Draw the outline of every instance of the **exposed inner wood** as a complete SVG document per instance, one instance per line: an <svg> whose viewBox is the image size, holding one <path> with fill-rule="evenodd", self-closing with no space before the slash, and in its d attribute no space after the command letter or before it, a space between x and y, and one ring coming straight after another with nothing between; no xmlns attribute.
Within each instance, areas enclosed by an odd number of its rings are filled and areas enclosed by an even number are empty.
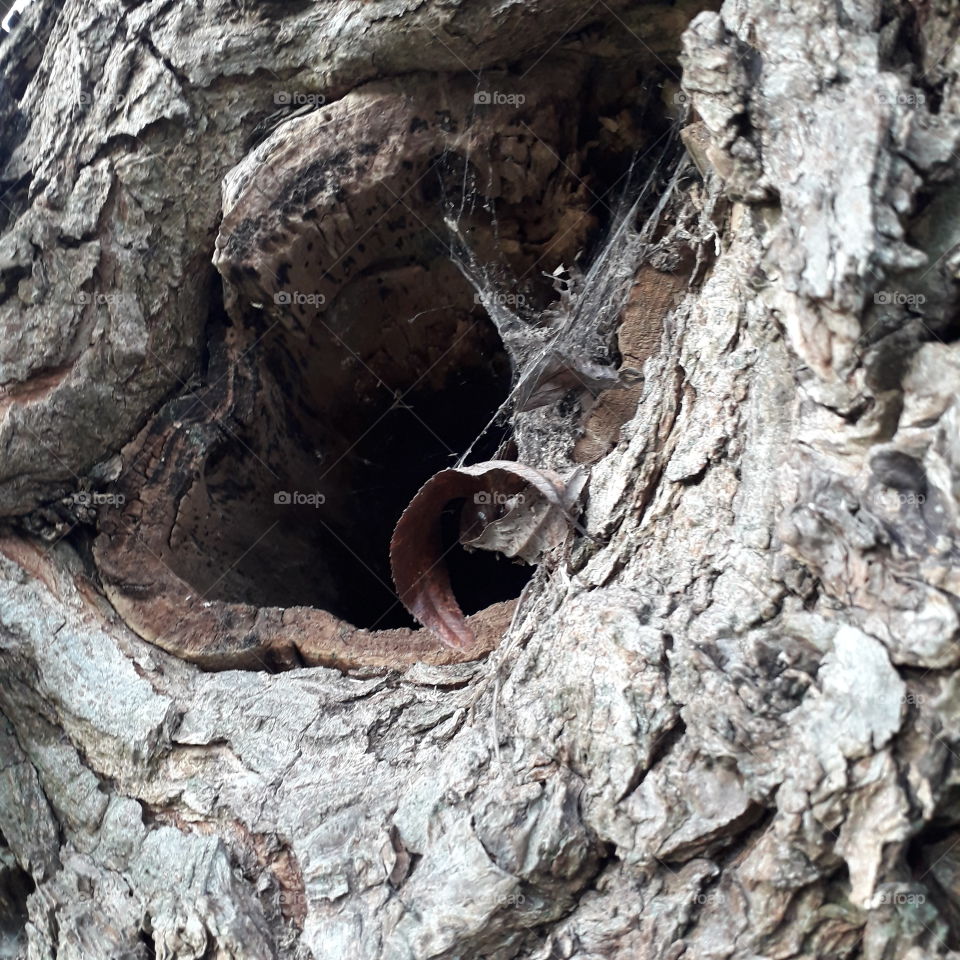
<svg viewBox="0 0 960 960"><path fill-rule="evenodd" d="M585 251L601 222L580 142L587 59L572 58L535 71L540 96L531 105L477 105L472 78L373 84L279 128L227 177L215 264L226 280L226 305L208 324L208 358L199 389L167 405L126 450L119 488L126 506L102 517L94 552L107 594L134 630L161 647L210 668L309 665L397 667L416 661L439 663L475 658L495 646L528 572L486 556L456 562L489 564L461 574L478 641L474 651L448 651L429 633L406 628L390 580L386 551L393 524L421 484L465 450L506 396L510 386L511 362L475 290L453 258L465 256L483 287L539 312L555 294L545 275Z"/></svg>

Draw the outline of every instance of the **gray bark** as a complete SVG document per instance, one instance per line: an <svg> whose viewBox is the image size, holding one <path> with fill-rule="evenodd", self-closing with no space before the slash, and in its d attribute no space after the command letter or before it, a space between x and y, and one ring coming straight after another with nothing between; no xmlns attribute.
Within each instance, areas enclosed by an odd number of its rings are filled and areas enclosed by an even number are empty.
<svg viewBox="0 0 960 960"><path fill-rule="evenodd" d="M3 326L0 499L0 956L40 958L563 958L952 957L960 944L959 618L960 370L956 303L960 242L960 21L954 5L726 0L720 10L620 3L353 2L318 5L37 2L0 46L0 322ZM632 245L608 247L613 271L627 261L635 278L618 320L622 364L643 368L644 382L561 413L556 403L514 417L522 459L554 470L589 463L583 525L535 575L500 646L486 661L392 672L201 670L138 638L105 600L82 532L95 518L70 496L113 480L122 446L198 372L215 276L210 265L225 176L248 154L278 91L306 90L333 101L375 79L482 69L569 52L572 46L603 62L610 49L683 78L661 96L703 178L676 159L662 203ZM580 310L602 288L588 278L570 295Z"/></svg>

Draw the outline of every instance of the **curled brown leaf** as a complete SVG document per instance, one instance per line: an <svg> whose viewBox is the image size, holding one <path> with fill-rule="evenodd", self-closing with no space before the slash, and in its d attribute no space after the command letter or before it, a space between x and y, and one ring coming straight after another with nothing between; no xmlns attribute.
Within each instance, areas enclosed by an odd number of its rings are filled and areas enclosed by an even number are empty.
<svg viewBox="0 0 960 960"><path fill-rule="evenodd" d="M451 500L465 499L465 506L461 516L461 542L472 547L495 550L531 561L557 540L556 526L550 527L553 518L566 517L581 485L569 485L557 475L510 461L490 461L466 467L446 469L432 476L416 494L397 523L390 544L391 569L399 597L408 611L424 626L434 632L448 647L469 648L476 642L474 636L453 593L442 550L441 514Z"/></svg>

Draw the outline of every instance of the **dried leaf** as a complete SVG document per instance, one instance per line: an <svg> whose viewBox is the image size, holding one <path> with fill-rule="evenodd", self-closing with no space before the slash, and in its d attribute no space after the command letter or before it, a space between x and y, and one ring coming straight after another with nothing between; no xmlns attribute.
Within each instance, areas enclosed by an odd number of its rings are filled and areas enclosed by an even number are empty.
<svg viewBox="0 0 960 960"><path fill-rule="evenodd" d="M493 491L489 495L475 494L473 503L466 504L462 510L460 541L466 549L482 549L498 552L510 558L518 558L529 564L537 564L545 554L562 542L570 521L565 508L560 509L533 487L527 487L526 491L507 496ZM574 503L585 484L586 474L578 473L566 481L554 472L541 471L541 475L554 484L568 505Z"/></svg>
<svg viewBox="0 0 960 960"><path fill-rule="evenodd" d="M462 515L460 542L468 549L480 549L498 552L508 557L518 557L528 563L534 563L552 546L562 538L565 521L548 501L536 494L521 493L504 500L486 500L477 505L465 505Z"/></svg>
<svg viewBox="0 0 960 960"><path fill-rule="evenodd" d="M558 476L510 461L490 461L466 467L439 471L418 491L396 525L390 548L392 572L398 595L406 608L419 622L438 635L449 647L460 648L472 646L475 639L454 596L442 552L441 515L449 501L464 498L469 506L461 515L461 542L485 549L497 549L509 556L538 557L559 536L551 517L568 518L571 506L582 487L582 479L571 485Z"/></svg>

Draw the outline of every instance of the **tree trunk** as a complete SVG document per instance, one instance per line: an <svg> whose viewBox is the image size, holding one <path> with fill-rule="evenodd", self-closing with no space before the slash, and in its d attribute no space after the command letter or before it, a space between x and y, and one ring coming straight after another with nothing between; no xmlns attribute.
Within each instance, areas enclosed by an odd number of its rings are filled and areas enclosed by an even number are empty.
<svg viewBox="0 0 960 960"><path fill-rule="evenodd" d="M960 13L951 3L730 0L723 4L488 0L152 3L37 0L0 45L0 319L4 328L0 404L0 956L39 958L625 958L950 957L960 948L960 644L960 356L956 282L960 276ZM477 646L456 653L408 619L392 597L386 544L407 500L438 469L495 458L554 472L580 500L528 580L508 561L442 544Z"/></svg>

